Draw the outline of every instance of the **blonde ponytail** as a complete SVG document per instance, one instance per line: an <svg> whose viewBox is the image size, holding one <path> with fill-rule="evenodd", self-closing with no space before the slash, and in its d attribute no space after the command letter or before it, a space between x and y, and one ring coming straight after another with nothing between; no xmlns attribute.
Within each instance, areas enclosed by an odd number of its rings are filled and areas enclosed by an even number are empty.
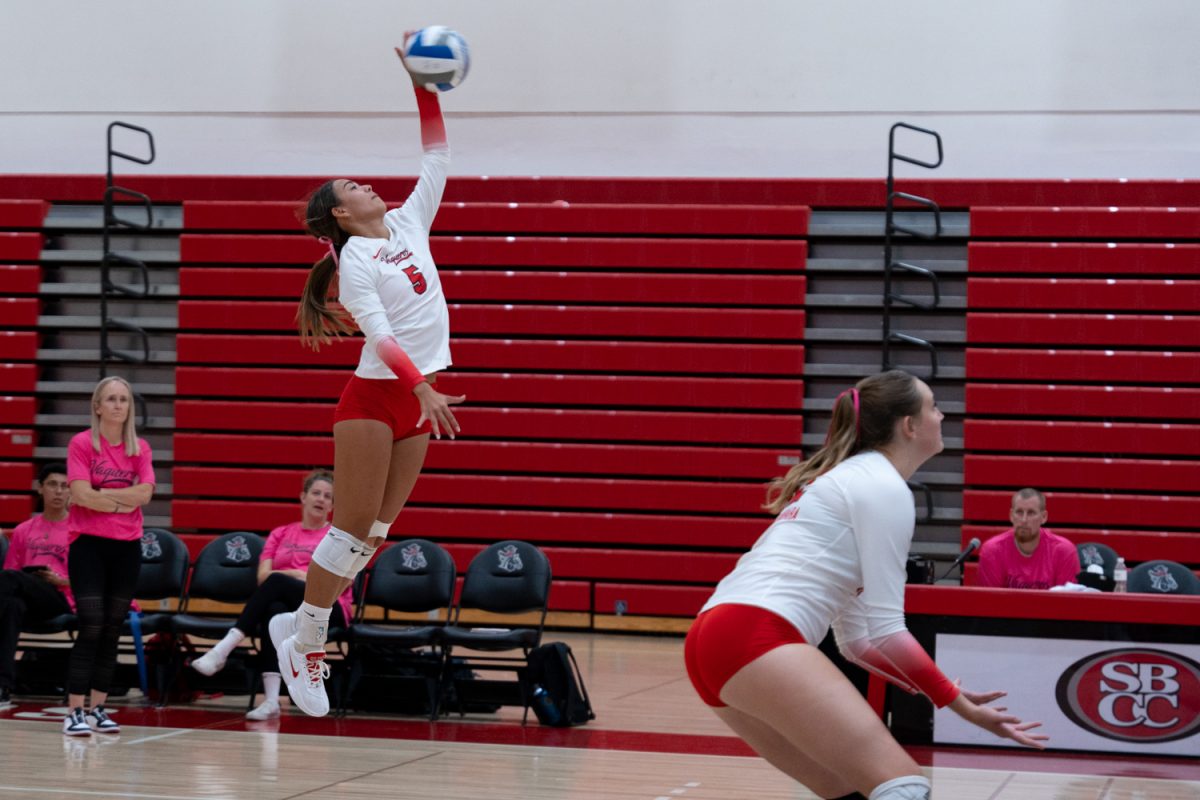
<svg viewBox="0 0 1200 800"><path fill-rule="evenodd" d="M776 515L792 502L796 494L819 476L861 451L880 448L892 439L896 420L920 413L921 398L915 377L901 370L891 370L861 379L853 388L843 392L835 400L828 434L822 447L810 458L793 467L783 476L769 483L764 509Z"/></svg>

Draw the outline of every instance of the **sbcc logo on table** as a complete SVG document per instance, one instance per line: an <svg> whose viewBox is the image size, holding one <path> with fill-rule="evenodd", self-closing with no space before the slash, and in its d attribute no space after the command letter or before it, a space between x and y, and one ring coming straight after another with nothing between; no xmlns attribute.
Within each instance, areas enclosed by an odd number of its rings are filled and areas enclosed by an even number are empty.
<svg viewBox="0 0 1200 800"><path fill-rule="evenodd" d="M1181 739L1200 731L1200 665L1188 658L1164 651L1142 648L1127 648L1092 654L1068 667L1057 682L1056 699L1062 711L1074 722L1083 728L1106 738L1128 742L1155 743Z"/></svg>

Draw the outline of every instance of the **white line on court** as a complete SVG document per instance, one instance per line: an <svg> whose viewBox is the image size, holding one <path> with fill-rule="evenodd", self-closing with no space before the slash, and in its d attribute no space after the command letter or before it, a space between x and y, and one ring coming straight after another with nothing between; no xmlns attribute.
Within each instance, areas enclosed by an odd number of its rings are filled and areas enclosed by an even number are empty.
<svg viewBox="0 0 1200 800"><path fill-rule="evenodd" d="M191 733L199 729L181 729L172 732L144 737L126 742L122 742L123 745L133 745L155 740L163 739L186 734Z"/></svg>
<svg viewBox="0 0 1200 800"><path fill-rule="evenodd" d="M113 791L95 791L78 789L58 788L46 788L0 785L0 792L9 791L25 794L41 793L46 794L65 794L91 796L102 796L109 797L113 796ZM136 793L121 790L120 795L125 798L143 798L147 800L217 800L211 796L184 796Z"/></svg>

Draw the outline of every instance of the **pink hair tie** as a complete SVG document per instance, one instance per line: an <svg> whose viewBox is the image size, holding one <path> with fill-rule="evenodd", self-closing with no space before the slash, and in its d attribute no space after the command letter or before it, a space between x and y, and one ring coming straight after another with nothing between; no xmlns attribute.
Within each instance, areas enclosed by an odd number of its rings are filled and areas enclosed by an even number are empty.
<svg viewBox="0 0 1200 800"><path fill-rule="evenodd" d="M335 267L340 267L339 258L334 244L329 237L319 237L318 241L327 245L330 254L335 264ZM856 402L856 409L857 407L857 400Z"/></svg>
<svg viewBox="0 0 1200 800"><path fill-rule="evenodd" d="M852 400L854 411L856 436L855 441L861 437L861 421L860 400L859 391L855 388L849 388L838 395L833 402L834 409L843 397L849 394ZM826 437L826 442L828 442L832 433L832 425Z"/></svg>

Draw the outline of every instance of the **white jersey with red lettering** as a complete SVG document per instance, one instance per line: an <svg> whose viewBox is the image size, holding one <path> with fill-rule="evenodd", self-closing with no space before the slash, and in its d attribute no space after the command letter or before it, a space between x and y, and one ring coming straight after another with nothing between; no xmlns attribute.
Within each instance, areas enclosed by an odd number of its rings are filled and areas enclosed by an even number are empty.
<svg viewBox="0 0 1200 800"><path fill-rule="evenodd" d="M942 706L958 694L907 631L904 616L906 562L915 527L915 511L912 493L903 477L882 453L872 450L858 453L812 481L795 501L788 505L718 586L703 610L728 602L765 608L791 622L809 644L819 645L832 625L841 651L849 659L910 691L923 691Z"/></svg>
<svg viewBox="0 0 1200 800"><path fill-rule="evenodd" d="M351 236L341 249L339 268L339 298L366 338L355 375L369 379L396 379L396 375L377 354L378 341L391 335L422 374L428 375L450 366L449 315L437 268L429 248L429 232L446 184L450 151L445 146L425 151L421 163L421 173L414 191L400 208L389 211L383 218L389 233L388 239Z"/></svg>

